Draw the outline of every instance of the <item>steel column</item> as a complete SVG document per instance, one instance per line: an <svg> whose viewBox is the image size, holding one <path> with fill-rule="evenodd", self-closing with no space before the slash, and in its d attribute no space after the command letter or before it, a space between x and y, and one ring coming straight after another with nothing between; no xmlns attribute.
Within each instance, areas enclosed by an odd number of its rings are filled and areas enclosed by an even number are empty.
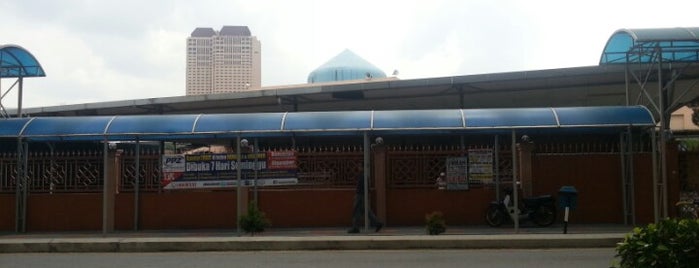
<svg viewBox="0 0 699 268"><path fill-rule="evenodd" d="M652 155L652 169L653 175L652 177L653 201L654 223L658 223L660 219L659 202L658 191L657 186L658 188L658 166L657 153L658 155L657 147L658 145L656 136L656 132L655 128L651 129Z"/></svg>
<svg viewBox="0 0 699 268"><path fill-rule="evenodd" d="M19 77L18 80L19 84L18 85L18 103L17 114L17 118L21 118L22 116L22 102L23 96L22 98L23 92L23 77Z"/></svg>
<svg viewBox="0 0 699 268"><path fill-rule="evenodd" d="M258 148L258 139L254 137L253 153L255 154L254 161L254 178L253 182L254 188L254 199L253 199L257 207L258 205L259 207L258 198L258 188L257 184L258 178L258 170L260 169L258 159L258 155L257 155L259 151Z"/></svg>
<svg viewBox="0 0 699 268"><path fill-rule="evenodd" d="M666 109L667 100L666 91L664 90L662 70L662 51L660 50L655 53L658 53L658 66L657 70L658 74L658 92L660 116L660 176L662 181L660 185L662 196L658 199L662 203L660 206L663 211L663 217L667 215L667 204L663 201L667 200L665 186L666 188L667 174L667 143L668 138L667 135L669 128L667 120L669 119ZM657 185L654 185L654 192Z"/></svg>
<svg viewBox="0 0 699 268"><path fill-rule="evenodd" d="M364 132L363 138L364 160L363 166L364 174L364 197L363 195L364 201L364 230L368 232L369 226L369 200L368 195L369 183L368 179L371 174L370 171L370 143L368 133Z"/></svg>
<svg viewBox="0 0 699 268"><path fill-rule="evenodd" d="M518 170L517 172L518 165L517 167L516 146L516 131L512 128L511 135L511 145L512 161L513 177L512 175L513 196L514 212L515 216L513 216L515 233L518 233L519 229L519 205L518 194L517 181L517 177Z"/></svg>
<svg viewBox="0 0 699 268"><path fill-rule="evenodd" d="M237 135L236 150L236 180L237 178L236 187L236 207L237 205L236 214L236 221L237 231L238 235L242 235L241 230L240 221L242 214L242 199L241 178L242 174L240 166L241 154L241 139L240 135Z"/></svg>
<svg viewBox="0 0 699 268"><path fill-rule="evenodd" d="M102 207L102 234L106 234L108 230L108 225L107 223L108 219L108 212L107 214L108 206L107 196L108 188L108 141L106 138L103 142L103 172Z"/></svg>
<svg viewBox="0 0 699 268"><path fill-rule="evenodd" d="M28 145L19 138L18 137L17 150L17 155L16 176L15 180L16 188L16 195L15 210L16 214L15 231L20 233L26 232L26 221L27 199L28 192L27 163Z"/></svg>
<svg viewBox="0 0 699 268"><path fill-rule="evenodd" d="M621 173L621 182L622 198L623 214L624 224L628 226L628 203L627 205L628 196L626 183L627 181L626 150L624 133L622 132L619 136L620 155Z"/></svg>
<svg viewBox="0 0 699 268"><path fill-rule="evenodd" d="M15 232L23 232L23 220L21 212L23 210L22 197L23 190L22 189L23 168L21 163L23 163L22 141L21 138L18 138L17 147L17 153L15 183L16 188L15 197Z"/></svg>
<svg viewBox="0 0 699 268"><path fill-rule="evenodd" d="M496 201L500 201L500 186L501 180L500 182L499 167L499 136L495 134L494 143L494 154L495 160L494 158L495 164L495 185L496 197Z"/></svg>
<svg viewBox="0 0 699 268"><path fill-rule="evenodd" d="M23 175L22 179L23 183L22 193L23 191L22 198L22 220L23 218L22 225L22 232L26 232L27 218L27 213L28 207L27 209L29 190L28 192L30 182L29 178L28 167L28 153L29 155L28 146L28 142L24 142L22 147L23 155L23 164L22 162L23 170Z"/></svg>
<svg viewBox="0 0 699 268"><path fill-rule="evenodd" d="M140 191L140 140L137 136L136 140L135 157L135 172L136 172L135 176L134 191L134 225L133 227L136 232L139 226L139 222L140 202L139 203L140 195L139 197Z"/></svg>

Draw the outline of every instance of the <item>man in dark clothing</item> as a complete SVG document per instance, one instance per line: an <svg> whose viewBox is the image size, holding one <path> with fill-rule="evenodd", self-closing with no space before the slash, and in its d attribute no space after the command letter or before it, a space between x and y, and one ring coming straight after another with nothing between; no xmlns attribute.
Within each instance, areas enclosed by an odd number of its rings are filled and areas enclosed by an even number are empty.
<svg viewBox="0 0 699 268"><path fill-rule="evenodd" d="M353 203L352 222L352 228L347 233L359 233L359 220L363 219L365 203L364 200L364 177L362 172L357 177L357 185L354 199ZM368 216L369 214L370 225L375 228L375 232L380 231L383 226L383 223L381 223L369 207Z"/></svg>

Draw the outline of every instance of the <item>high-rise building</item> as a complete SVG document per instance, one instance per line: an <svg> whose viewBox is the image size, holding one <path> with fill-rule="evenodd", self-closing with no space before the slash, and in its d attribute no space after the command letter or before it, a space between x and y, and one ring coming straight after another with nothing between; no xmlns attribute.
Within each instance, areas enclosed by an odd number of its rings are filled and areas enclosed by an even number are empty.
<svg viewBox="0 0 699 268"><path fill-rule="evenodd" d="M247 26L224 26L220 31L216 31L212 28L196 28L187 39L186 95L194 95L243 91L261 88L261 44L251 33Z"/></svg>

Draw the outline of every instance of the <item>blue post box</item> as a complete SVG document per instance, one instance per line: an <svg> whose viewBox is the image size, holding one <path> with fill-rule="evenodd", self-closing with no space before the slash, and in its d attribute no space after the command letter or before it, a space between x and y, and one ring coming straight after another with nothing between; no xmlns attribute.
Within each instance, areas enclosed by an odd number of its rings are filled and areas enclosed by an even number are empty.
<svg viewBox="0 0 699 268"><path fill-rule="evenodd" d="M564 209L567 207L572 210L573 210L577 207L577 203L578 193L575 187L573 186L562 186L559 191L559 208Z"/></svg>
<svg viewBox="0 0 699 268"><path fill-rule="evenodd" d="M576 189L572 186L562 186L559 191L559 207L565 210L564 219L564 229L562 233L567 234L569 214L569 210L574 210L577 206L577 198L578 194Z"/></svg>

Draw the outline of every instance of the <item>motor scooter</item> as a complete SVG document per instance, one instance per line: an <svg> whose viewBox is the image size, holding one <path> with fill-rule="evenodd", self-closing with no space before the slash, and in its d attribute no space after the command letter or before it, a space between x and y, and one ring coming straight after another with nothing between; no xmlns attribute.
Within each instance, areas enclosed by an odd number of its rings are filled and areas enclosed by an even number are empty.
<svg viewBox="0 0 699 268"><path fill-rule="evenodd" d="M517 216L521 222L525 220L530 220L539 226L545 227L551 225L555 222L556 218L555 199L550 195L545 195L528 198L522 198L518 209L515 209L512 199L512 190L508 188L504 191L505 195L502 201L492 201L486 212L486 220L487 224L493 227L497 227L501 225L508 219L513 221Z"/></svg>

